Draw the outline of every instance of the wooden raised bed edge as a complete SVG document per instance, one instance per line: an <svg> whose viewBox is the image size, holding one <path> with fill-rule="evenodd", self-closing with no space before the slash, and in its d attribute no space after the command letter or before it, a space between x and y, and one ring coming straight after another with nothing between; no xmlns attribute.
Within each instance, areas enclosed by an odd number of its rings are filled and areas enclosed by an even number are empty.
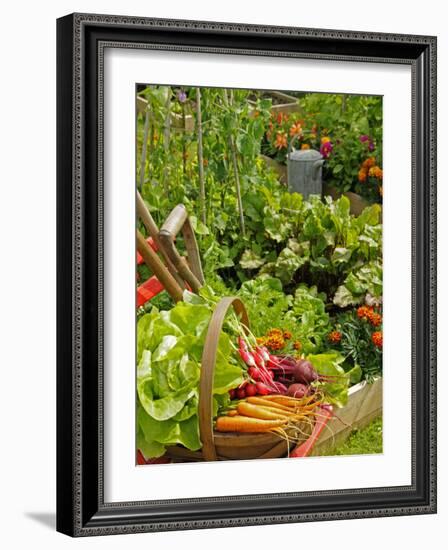
<svg viewBox="0 0 448 550"><path fill-rule="evenodd" d="M324 429L313 449L312 456L318 456L329 451L339 445L347 439L354 429L359 429L365 427L372 421L382 415L382 402L383 390L382 377L378 377L373 383L362 382L353 386L349 390L349 394L348 401L345 407L335 409L335 416Z"/></svg>

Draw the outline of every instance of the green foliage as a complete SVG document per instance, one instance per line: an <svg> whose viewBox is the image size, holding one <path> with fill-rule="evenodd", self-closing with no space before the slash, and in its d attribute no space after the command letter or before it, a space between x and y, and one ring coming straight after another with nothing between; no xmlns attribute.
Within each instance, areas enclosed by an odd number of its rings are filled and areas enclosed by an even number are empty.
<svg viewBox="0 0 448 550"><path fill-rule="evenodd" d="M382 418L378 418L365 427L365 428L353 430L348 439L334 448L330 448L319 454L321 456L344 456L383 453L383 423Z"/></svg>
<svg viewBox="0 0 448 550"><path fill-rule="evenodd" d="M373 341L372 336L374 332L381 331L381 326L374 326L366 319L358 317L356 310L350 310L350 311L339 314L334 318L332 330L338 331L341 335L341 339L339 343L333 344L333 348L339 351L345 358L346 364L352 367L358 366L362 372L362 378L370 382L376 377L380 376L382 372L382 349L376 346Z"/></svg>
<svg viewBox="0 0 448 550"><path fill-rule="evenodd" d="M179 303L169 311L160 311L155 308L140 318L137 325L137 362L138 428L137 432L138 446L148 458L162 455L167 445L181 444L192 450L198 450L201 446L198 423L198 405L200 366L204 341L212 313L212 305L204 300L194 295L193 299ZM228 391L243 381L243 371L236 358L232 354L231 336L224 331L220 337L215 370L213 391L215 412L229 401Z"/></svg>
<svg viewBox="0 0 448 550"><path fill-rule="evenodd" d="M377 166L381 167L382 161L382 98L378 96L361 96L342 94L330 94L306 93L298 100L301 111L290 115L272 116L263 146L263 152L281 162L286 162L287 147L295 139L294 148L306 147L320 150L322 146L322 138L330 140L331 149L328 153L324 151L326 159L324 166L324 178L327 183L341 192L354 191L373 201L381 202L380 187L381 181L376 178L369 178L362 184L358 179L358 173L364 160L370 156L375 156ZM284 136L283 140L277 136Z"/></svg>

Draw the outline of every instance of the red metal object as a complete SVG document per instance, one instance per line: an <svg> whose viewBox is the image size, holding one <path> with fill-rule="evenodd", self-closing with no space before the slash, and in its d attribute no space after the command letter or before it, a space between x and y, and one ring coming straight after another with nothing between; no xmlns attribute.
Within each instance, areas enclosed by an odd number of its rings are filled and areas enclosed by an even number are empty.
<svg viewBox="0 0 448 550"><path fill-rule="evenodd" d="M162 464L171 463L171 459L167 457L164 456L152 459L146 460L140 450L137 450L137 464L139 465L156 464Z"/></svg>
<svg viewBox="0 0 448 550"><path fill-rule="evenodd" d="M148 237L146 240L153 250L157 252L158 248L156 244L153 240L152 237ZM137 265L142 265L144 262L142 257L137 250Z"/></svg>
<svg viewBox="0 0 448 550"><path fill-rule="evenodd" d="M137 288L137 308L145 304L145 303L153 298L163 290L165 290L163 286L155 276L154 275Z"/></svg>

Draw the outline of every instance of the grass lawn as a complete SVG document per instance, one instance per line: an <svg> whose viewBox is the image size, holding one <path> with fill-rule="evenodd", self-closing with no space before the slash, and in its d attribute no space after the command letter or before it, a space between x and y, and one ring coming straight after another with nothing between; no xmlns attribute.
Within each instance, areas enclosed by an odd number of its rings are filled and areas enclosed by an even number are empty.
<svg viewBox="0 0 448 550"><path fill-rule="evenodd" d="M367 454L382 453L382 418L378 418L364 428L359 430L354 430L347 440L335 448L322 453L322 455L332 456L337 455L354 455Z"/></svg>

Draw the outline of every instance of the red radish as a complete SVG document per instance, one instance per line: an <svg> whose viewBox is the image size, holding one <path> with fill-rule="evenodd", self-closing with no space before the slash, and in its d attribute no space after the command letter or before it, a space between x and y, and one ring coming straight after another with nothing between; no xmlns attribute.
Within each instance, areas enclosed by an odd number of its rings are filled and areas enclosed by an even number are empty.
<svg viewBox="0 0 448 550"><path fill-rule="evenodd" d="M235 399L236 394L236 390L235 389L231 389L229 392L229 395L231 400Z"/></svg>
<svg viewBox="0 0 448 550"><path fill-rule="evenodd" d="M252 355L256 364L257 367L264 370L266 369L264 360L262 356L256 351L251 353L253 354Z"/></svg>
<svg viewBox="0 0 448 550"><path fill-rule="evenodd" d="M254 367L250 367L248 370L248 374L252 379L256 381L260 380L260 372L258 368Z"/></svg>
<svg viewBox="0 0 448 550"><path fill-rule="evenodd" d="M236 390L236 397L239 399L244 399L246 397L246 393L245 388L240 388Z"/></svg>
<svg viewBox="0 0 448 550"><path fill-rule="evenodd" d="M266 347L262 346L257 346L255 349L258 354L259 354L265 363L267 363L270 359L270 355Z"/></svg>
<svg viewBox="0 0 448 550"><path fill-rule="evenodd" d="M239 348L242 351L248 352L248 348L246 343L244 339L241 336L238 338Z"/></svg>
<svg viewBox="0 0 448 550"><path fill-rule="evenodd" d="M271 392L267 385L261 382L257 382L256 385L256 387L258 395L267 395Z"/></svg>
<svg viewBox="0 0 448 550"><path fill-rule="evenodd" d="M239 353L241 357L248 367L257 367L254 357L250 352L239 349Z"/></svg>
<svg viewBox="0 0 448 550"><path fill-rule="evenodd" d="M256 395L257 393L257 388L256 384L249 384L245 387L245 391L246 397L252 397Z"/></svg>
<svg viewBox="0 0 448 550"><path fill-rule="evenodd" d="M299 399L309 394L309 388L305 385L301 383L296 383L291 385L290 385L287 391L287 395L292 397L299 398Z"/></svg>

